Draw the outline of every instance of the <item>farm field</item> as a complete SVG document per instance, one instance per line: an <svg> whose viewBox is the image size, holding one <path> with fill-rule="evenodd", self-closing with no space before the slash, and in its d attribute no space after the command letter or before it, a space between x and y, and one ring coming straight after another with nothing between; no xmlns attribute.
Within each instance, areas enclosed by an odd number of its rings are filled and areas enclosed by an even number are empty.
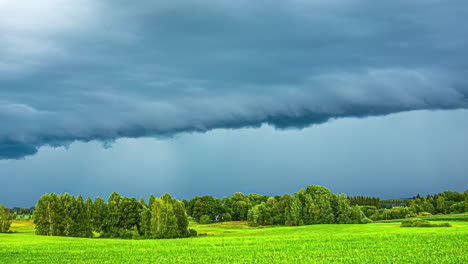
<svg viewBox="0 0 468 264"><path fill-rule="evenodd" d="M283 227L251 228L244 222L229 222L205 225L191 224L201 235L193 238L175 239L151 240L94 239L38 236L34 234L34 227L31 221L15 221L12 226L15 233L0 234L0 263L468 263L468 223L465 215L443 217L444 221L452 223L452 228L400 228L398 221L360 225L316 225L296 227Z"/></svg>

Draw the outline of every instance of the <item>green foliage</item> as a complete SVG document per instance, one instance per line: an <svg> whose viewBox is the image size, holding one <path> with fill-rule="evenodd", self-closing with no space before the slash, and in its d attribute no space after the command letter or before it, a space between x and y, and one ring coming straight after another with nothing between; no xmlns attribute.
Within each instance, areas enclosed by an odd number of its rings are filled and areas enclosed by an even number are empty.
<svg viewBox="0 0 468 264"><path fill-rule="evenodd" d="M250 194L248 194L247 197L248 200L252 206L258 205L262 203L264 203L268 200L269 196L263 195L252 193Z"/></svg>
<svg viewBox="0 0 468 264"><path fill-rule="evenodd" d="M320 186L312 185L302 189L292 197L288 195L272 197L268 198L266 202L256 205L249 210L248 217L249 225L253 226L277 224L284 224L292 226L296 226L316 224L329 224L338 223L342 224L359 223L367 223L371 222L363 213L359 206L350 207L350 201L347 196L343 194L339 195L332 194L327 188ZM373 212L377 209L373 206L368 206L369 211L372 207Z"/></svg>
<svg viewBox="0 0 468 264"><path fill-rule="evenodd" d="M408 201L408 209L413 213L410 215L418 215L423 212L426 212L432 214L436 214L459 213L468 212L467 202L468 190L463 193L452 191L446 191L433 195L429 195L426 197L421 197L419 194Z"/></svg>
<svg viewBox="0 0 468 264"><path fill-rule="evenodd" d="M420 216L432 216L432 214L428 212L421 212L417 215Z"/></svg>
<svg viewBox="0 0 468 264"><path fill-rule="evenodd" d="M212 222L210 216L206 215L202 215L204 216L201 216L198 222L201 224L210 224Z"/></svg>
<svg viewBox="0 0 468 264"><path fill-rule="evenodd" d="M230 213L225 213L221 215L223 216L222 217L223 221L232 221L232 217Z"/></svg>
<svg viewBox="0 0 468 264"><path fill-rule="evenodd" d="M454 203L454 204L450 206L450 213L457 214L465 212L466 204L466 202L464 201L460 201L462 202Z"/></svg>
<svg viewBox="0 0 468 264"><path fill-rule="evenodd" d="M25 208L15 207L11 208L7 208L7 211L12 215L14 215L16 220L27 220L32 219L32 214L35 209L34 205L33 207Z"/></svg>
<svg viewBox="0 0 468 264"><path fill-rule="evenodd" d="M264 204L266 203L263 203L256 205L249 210L248 215L248 222L250 226L263 226L272 225L273 223L273 219L271 215L271 209Z"/></svg>
<svg viewBox="0 0 468 264"><path fill-rule="evenodd" d="M16 216L15 214L11 214L5 206L4 204L0 204L0 233L5 233L9 231L12 221Z"/></svg>
<svg viewBox="0 0 468 264"><path fill-rule="evenodd" d="M362 211L359 206L355 206L350 209L350 219L352 224L364 224L371 223L372 221L366 217L364 213Z"/></svg>
<svg viewBox="0 0 468 264"><path fill-rule="evenodd" d="M314 204L318 207L319 211L319 215L318 224L330 224L335 223L335 213L333 209L337 204L337 199L336 195L332 194L328 188L321 186L311 185L306 188L305 193L311 195L312 200ZM311 223L305 223L308 224L313 224Z"/></svg>
<svg viewBox="0 0 468 264"><path fill-rule="evenodd" d="M140 207L141 205L140 214L140 226L141 234L144 238L148 238L150 237L151 227L151 209L147 206L146 205L144 201L144 199L143 197L140 201Z"/></svg>
<svg viewBox="0 0 468 264"><path fill-rule="evenodd" d="M290 208L288 208L287 213L287 225L293 226L297 226L305 224L304 223L302 219L302 204L299 198L295 197L292 203Z"/></svg>
<svg viewBox="0 0 468 264"><path fill-rule="evenodd" d="M239 221L243 221L247 220L248 210L252 207L252 203L247 196L239 192L238 192L230 197L224 197L221 201L224 212L228 213L232 216L232 220ZM254 195L250 195L250 198L254 200L260 197Z"/></svg>
<svg viewBox="0 0 468 264"><path fill-rule="evenodd" d="M45 194L39 199L34 212L34 222L36 225L36 232L38 235L57 236L91 237L93 236L92 231L94 221L92 217L94 209L92 201L88 199L85 205L82 196L71 196L67 193L59 195L53 193L49 194Z"/></svg>
<svg viewBox="0 0 468 264"><path fill-rule="evenodd" d="M85 202L82 196L77 197L66 194L57 195L53 193L43 195L38 201L33 217L37 226L36 234L52 236L64 236L91 237L95 234L103 237L138 238L172 238L189 236L187 212L195 220L204 223L215 221L248 221L249 226L287 225L296 226L316 224L344 224L357 223L362 224L371 222L368 218L376 221L407 218L417 216L429 216L434 213L461 213L467 210L467 198L468 190L463 193L448 191L425 197L418 195L410 199L393 199L380 201L380 204L391 203L391 209L379 209L373 205L356 206L352 204L377 204L378 198L359 196L348 198L345 194L335 195L328 189L322 186L311 185L298 191L292 196L287 194L273 197L257 194L245 195L239 192L229 197L225 197L221 200L211 196L196 197L182 202L173 199L167 194L157 199L151 194L147 204L142 197L139 202L134 198L124 197L115 192L109 197L107 204L99 197L92 201L89 197ZM393 206L402 203L408 206Z"/></svg>
<svg viewBox="0 0 468 264"><path fill-rule="evenodd" d="M272 209L273 223L277 225L283 225L286 223L287 219L287 214L289 211L290 206L291 206L294 199L291 195L287 194L284 195L280 197L271 198L275 201L271 200L267 201L267 203Z"/></svg>
<svg viewBox="0 0 468 264"><path fill-rule="evenodd" d="M407 206L409 199L387 199L385 200L380 200L380 207L383 208L389 209L395 207L402 207Z"/></svg>
<svg viewBox="0 0 468 264"><path fill-rule="evenodd" d="M243 221L247 220L247 216L249 208L249 204L247 202L240 200L242 201L237 201L233 203L232 210L232 215L234 220L238 220Z"/></svg>
<svg viewBox="0 0 468 264"><path fill-rule="evenodd" d="M380 204L380 198L376 197L360 196L351 196L350 198L349 196L350 205L353 206L357 205L360 206L371 206L375 207L379 209L381 205Z"/></svg>
<svg viewBox="0 0 468 264"><path fill-rule="evenodd" d="M383 220L400 219L405 218L411 214L412 212L406 207L394 207L390 209L382 209L375 212L370 218L371 220L375 221L379 220Z"/></svg>
<svg viewBox="0 0 468 264"><path fill-rule="evenodd" d="M362 213L357 206L353 207L356 208L359 212L360 213L353 212L358 215L352 215L352 210L351 212L349 201L345 194L340 194L338 197L337 216L336 223L341 224L348 224L352 222L351 218L354 216L354 218L359 218ZM359 220L357 220L357 223L359 223Z"/></svg>
<svg viewBox="0 0 468 264"><path fill-rule="evenodd" d="M366 217L368 218L372 215L376 213L379 210L374 206L361 206L359 207Z"/></svg>
<svg viewBox="0 0 468 264"><path fill-rule="evenodd" d="M92 209L91 216L93 226L92 230L96 232L101 234L104 232L105 224L106 220L108 216L108 207L104 200L100 197L96 197L94 200Z"/></svg>
<svg viewBox="0 0 468 264"><path fill-rule="evenodd" d="M436 200L436 211L437 213L446 214L448 212L448 208L449 208L448 204L445 199L444 196L438 196L438 198Z"/></svg>
<svg viewBox="0 0 468 264"><path fill-rule="evenodd" d="M196 237L198 234L196 230L194 229L188 229L188 237Z"/></svg>
<svg viewBox="0 0 468 264"><path fill-rule="evenodd" d="M151 232L151 236L154 238L173 238L188 237L188 221L187 217L185 213L185 207L183 203L173 198L167 193L160 197L156 199L151 210L151 224L150 228Z"/></svg>
<svg viewBox="0 0 468 264"><path fill-rule="evenodd" d="M131 236L131 233L135 226L140 230L141 220L141 212L143 205L138 201L134 198L132 198L121 196L115 192L111 194L108 200L107 211L106 217L104 219L103 230L104 228L103 236L108 237L120 237L124 236L127 237Z"/></svg>
<svg viewBox="0 0 468 264"><path fill-rule="evenodd" d="M208 215L211 219L215 219L216 216L221 214L225 212L225 210L221 203L219 199L211 196L207 196L199 197L198 196L191 199L188 204L187 211L189 215L193 217L196 221L200 221L201 216Z"/></svg>
<svg viewBox="0 0 468 264"><path fill-rule="evenodd" d="M435 209L433 204L432 204L430 200L427 200L421 203L422 210L423 212L427 212L433 214L435 213Z"/></svg>
<svg viewBox="0 0 468 264"><path fill-rule="evenodd" d="M401 225L401 227L451 227L451 224L447 223L435 224L431 223L428 221L417 218L411 218L413 219L408 219L403 221Z"/></svg>

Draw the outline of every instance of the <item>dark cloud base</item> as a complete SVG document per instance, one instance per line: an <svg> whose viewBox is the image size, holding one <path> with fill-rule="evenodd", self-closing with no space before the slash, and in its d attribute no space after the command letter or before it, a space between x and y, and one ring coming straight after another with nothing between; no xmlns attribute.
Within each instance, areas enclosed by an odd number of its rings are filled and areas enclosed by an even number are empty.
<svg viewBox="0 0 468 264"><path fill-rule="evenodd" d="M215 129L230 129L253 128L258 128L265 124L271 125L273 127L280 130L289 129L302 129L313 125L317 125L325 123L332 119L343 118L364 118L374 116L383 116L391 114L410 110L398 111L394 109L381 110L378 112L367 113L368 109L361 109L357 108L353 114L343 115L331 115L312 113L306 113L305 115L293 117L282 115L272 117L262 120L251 121L247 120L238 120L213 124L206 128L187 127L171 131L153 131L146 129L137 127L124 131L113 131L113 136L105 136L101 134L94 134L84 138L50 138L52 137L42 138L37 144L28 144L17 142L0 142L0 159L20 159L36 154L41 146L61 147L70 145L73 141L88 142L94 140L101 141L105 147L112 145L110 143L120 138L137 138L146 137L167 138L182 133L190 133L194 132L203 133ZM443 110L454 110L459 108L448 109L446 108Z"/></svg>

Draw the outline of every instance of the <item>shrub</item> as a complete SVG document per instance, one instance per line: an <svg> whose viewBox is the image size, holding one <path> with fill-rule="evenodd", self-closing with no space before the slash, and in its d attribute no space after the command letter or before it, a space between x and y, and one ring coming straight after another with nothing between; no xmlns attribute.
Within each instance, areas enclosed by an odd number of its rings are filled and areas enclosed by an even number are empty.
<svg viewBox="0 0 468 264"><path fill-rule="evenodd" d="M373 221L369 219L368 219L359 206L355 206L350 209L351 213L350 217L351 219L351 223L356 224L365 224L370 223Z"/></svg>
<svg viewBox="0 0 468 264"><path fill-rule="evenodd" d="M410 211L410 213L405 216L407 218L414 217L418 216L418 214L412 211Z"/></svg>
<svg viewBox="0 0 468 264"><path fill-rule="evenodd" d="M374 206L360 206L361 211L362 211L367 218L368 218L377 212L377 208Z"/></svg>
<svg viewBox="0 0 468 264"><path fill-rule="evenodd" d="M232 217L231 214L227 213L223 213L225 214L222 214L222 217L223 221L232 221Z"/></svg>
<svg viewBox="0 0 468 264"><path fill-rule="evenodd" d="M383 220L401 219L407 217L416 216L415 214L411 212L408 208L404 207L394 207L390 209L376 210L374 214L372 214L369 218L374 221Z"/></svg>
<svg viewBox="0 0 468 264"><path fill-rule="evenodd" d="M432 216L432 214L428 212L421 212L417 215L420 216Z"/></svg>
<svg viewBox="0 0 468 264"><path fill-rule="evenodd" d="M382 220L383 218L383 214L381 213L375 212L377 213L372 214L369 218L374 221Z"/></svg>
<svg viewBox="0 0 468 264"><path fill-rule="evenodd" d="M188 232L188 237L196 237L197 235L197 231L194 229L189 229Z"/></svg>
<svg viewBox="0 0 468 264"><path fill-rule="evenodd" d="M202 224L210 224L211 222L211 220L209 216L207 215L202 215L200 218L199 223Z"/></svg>
<svg viewBox="0 0 468 264"><path fill-rule="evenodd" d="M433 224L425 220L423 220L418 218L414 218L412 219L408 219L403 221L400 227L451 227L451 225L449 223Z"/></svg>

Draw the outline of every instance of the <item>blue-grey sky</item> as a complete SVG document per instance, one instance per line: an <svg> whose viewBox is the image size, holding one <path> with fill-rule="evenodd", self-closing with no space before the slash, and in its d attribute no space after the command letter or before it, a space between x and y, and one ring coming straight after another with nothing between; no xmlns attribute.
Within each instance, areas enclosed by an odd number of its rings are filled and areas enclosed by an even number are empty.
<svg viewBox="0 0 468 264"><path fill-rule="evenodd" d="M380 195L390 197L467 187L466 142L468 95L468 61L466 57L468 42L468 3L464 0L416 0L412 1L334 0L223 1L215 0L139 1L130 4L126 1L0 0L0 179L2 183L0 202L30 205L42 192L49 191L104 195L113 190L135 195L168 191L185 198L198 194L226 195L234 191L276 193L292 192L307 184L323 184L338 192Z"/></svg>

